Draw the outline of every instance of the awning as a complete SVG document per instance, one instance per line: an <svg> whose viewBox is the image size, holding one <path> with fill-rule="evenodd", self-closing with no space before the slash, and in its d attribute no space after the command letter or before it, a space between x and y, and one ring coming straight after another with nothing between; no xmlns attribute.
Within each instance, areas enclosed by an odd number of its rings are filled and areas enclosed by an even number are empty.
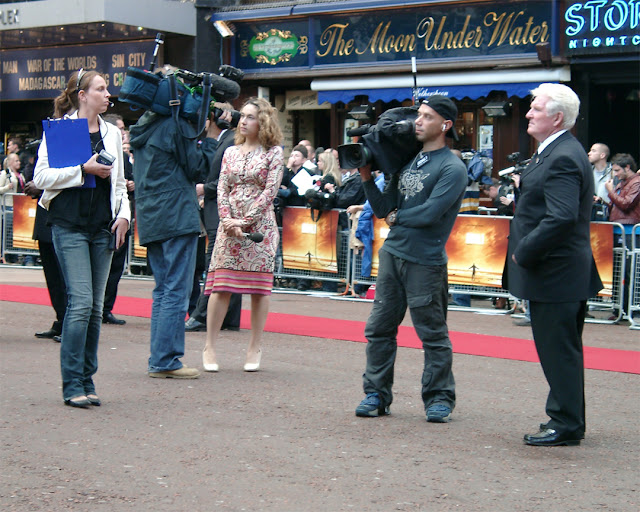
<svg viewBox="0 0 640 512"><path fill-rule="evenodd" d="M417 77L418 97L424 97L439 94L458 99L487 97L492 91L504 91L508 97L526 97L532 89L544 82L570 82L570 72L568 66L551 70L525 70L527 69L421 75ZM388 76L353 79L313 80L310 89L318 91L318 102L347 103L354 100L355 96L366 95L371 103L380 100L384 102L395 100L402 101L413 97L413 78L410 74L403 76Z"/></svg>
<svg viewBox="0 0 640 512"><path fill-rule="evenodd" d="M482 97L486 97L493 91L504 91L508 97L525 97L542 82L527 82L515 84L495 84L451 86L422 87L418 88L418 98L422 98L436 94L458 99L468 98L474 100ZM380 100L386 103L394 100L401 101L413 98L413 88L392 88L390 89L366 89L335 91L324 91L318 92L318 103L328 102L333 103L342 102L346 104L354 100L356 96L366 95L371 103Z"/></svg>

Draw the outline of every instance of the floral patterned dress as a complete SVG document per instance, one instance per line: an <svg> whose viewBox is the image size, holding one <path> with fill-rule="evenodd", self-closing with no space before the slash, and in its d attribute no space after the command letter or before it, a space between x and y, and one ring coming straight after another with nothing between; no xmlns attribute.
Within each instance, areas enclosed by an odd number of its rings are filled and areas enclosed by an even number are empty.
<svg viewBox="0 0 640 512"><path fill-rule="evenodd" d="M275 146L266 151L262 146L246 154L241 153L240 146L232 146L224 152L218 186L218 207L220 220L204 293L225 292L268 295L272 291L275 257L279 242L279 233L276 221L273 204L282 179L284 162L282 147ZM247 238L229 236L224 232L222 221L229 218L243 220L241 230L246 233L261 233L265 238L260 242L254 242Z"/></svg>

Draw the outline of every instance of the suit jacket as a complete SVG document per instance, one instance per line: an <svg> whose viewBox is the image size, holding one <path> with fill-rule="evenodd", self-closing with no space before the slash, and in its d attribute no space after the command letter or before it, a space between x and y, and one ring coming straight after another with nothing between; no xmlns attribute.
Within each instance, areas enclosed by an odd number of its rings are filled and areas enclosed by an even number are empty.
<svg viewBox="0 0 640 512"><path fill-rule="evenodd" d="M222 135L218 142L216 151L212 159L209 173L204 182L204 222L207 232L216 232L219 223L219 219L217 197L217 187L220 174L223 155L226 149L233 145L235 132L232 130L227 130Z"/></svg>
<svg viewBox="0 0 640 512"><path fill-rule="evenodd" d="M548 146L540 156L535 156L522 174L520 188L521 192L511 224L508 247L506 280L502 285L518 298L551 303L583 301L595 296L602 286L593 258L590 241L590 220L594 189L594 182L590 163L582 146L570 133L565 132ZM512 253L516 256L517 264L512 261Z"/></svg>

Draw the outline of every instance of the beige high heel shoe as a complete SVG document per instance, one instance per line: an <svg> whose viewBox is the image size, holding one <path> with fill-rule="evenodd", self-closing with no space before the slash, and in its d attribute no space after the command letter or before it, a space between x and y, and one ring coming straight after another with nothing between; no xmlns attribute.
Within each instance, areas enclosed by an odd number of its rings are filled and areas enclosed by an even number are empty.
<svg viewBox="0 0 640 512"><path fill-rule="evenodd" d="M203 365L204 371L209 372L218 372L219 370L219 365L216 363L207 363L205 359L205 350L203 350Z"/></svg>
<svg viewBox="0 0 640 512"><path fill-rule="evenodd" d="M258 359L257 363L245 363L244 367L244 371L247 372L254 372L259 371L262 353L261 349L258 353Z"/></svg>

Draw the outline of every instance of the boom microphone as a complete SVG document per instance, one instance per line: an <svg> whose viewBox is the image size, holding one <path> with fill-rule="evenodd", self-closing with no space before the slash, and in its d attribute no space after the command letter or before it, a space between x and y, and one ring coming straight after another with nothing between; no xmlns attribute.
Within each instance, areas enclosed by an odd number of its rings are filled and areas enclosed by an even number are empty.
<svg viewBox="0 0 640 512"><path fill-rule="evenodd" d="M239 97L240 93L240 85L233 81L218 75L211 75L211 96L220 102L230 101Z"/></svg>
<svg viewBox="0 0 640 512"><path fill-rule="evenodd" d="M527 159L519 162L515 165L504 169L499 171L498 174L501 177L515 173L519 173L530 163L531 159Z"/></svg>
<svg viewBox="0 0 640 512"><path fill-rule="evenodd" d="M264 238L264 235L260 233L243 233L243 236L248 239L251 240L256 243L262 242Z"/></svg>
<svg viewBox="0 0 640 512"><path fill-rule="evenodd" d="M516 171L516 167L515 166L511 166L511 167L506 168L498 172L498 175L501 177L514 173Z"/></svg>

